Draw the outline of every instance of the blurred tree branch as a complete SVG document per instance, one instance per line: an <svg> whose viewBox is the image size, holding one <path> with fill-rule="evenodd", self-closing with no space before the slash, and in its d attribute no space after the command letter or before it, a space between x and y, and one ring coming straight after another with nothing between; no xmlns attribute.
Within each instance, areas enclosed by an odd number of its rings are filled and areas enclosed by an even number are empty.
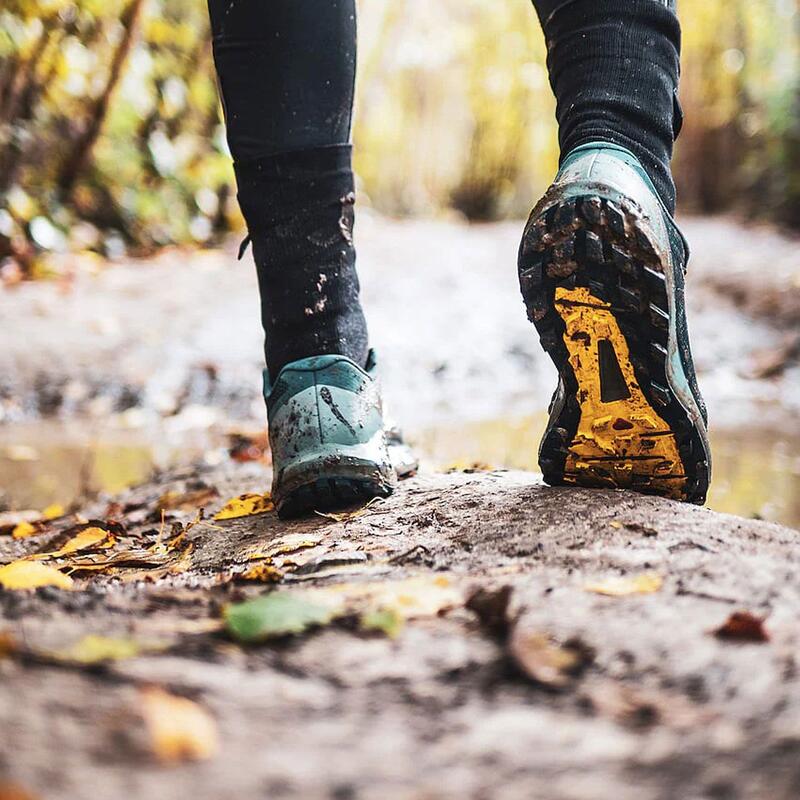
<svg viewBox="0 0 800 800"><path fill-rule="evenodd" d="M63 195L68 195L72 189L78 175L85 166L94 145L99 135L107 114L112 96L123 74L123 68L128 57L136 34L144 0L131 0L120 18L123 29L123 34L112 58L105 86L90 110L83 128L78 134L72 144L71 150L62 164L57 180L57 186Z"/></svg>

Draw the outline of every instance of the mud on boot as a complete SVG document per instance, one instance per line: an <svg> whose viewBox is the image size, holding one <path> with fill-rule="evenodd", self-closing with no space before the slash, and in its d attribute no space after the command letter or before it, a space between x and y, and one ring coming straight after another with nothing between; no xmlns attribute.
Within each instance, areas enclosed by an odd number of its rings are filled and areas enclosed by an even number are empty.
<svg viewBox="0 0 800 800"><path fill-rule="evenodd" d="M540 447L539 460L546 483L621 488L703 504L709 484L711 460L706 429L706 410L697 385L689 344L684 301L684 274L689 248L633 153L615 145L593 142L575 149L565 160L552 186L530 215L519 251L519 279L528 314L559 373L559 383L551 405L549 422Z"/></svg>
<svg viewBox="0 0 800 800"><path fill-rule="evenodd" d="M279 516L285 519L316 510L331 510L390 495L397 481L387 445L379 387L375 379L375 356L371 351L365 370L345 356L327 355L302 359L284 366L273 385L269 383L268 372L264 372L264 391L269 421L269 435L273 461L273 481L272 494Z"/></svg>

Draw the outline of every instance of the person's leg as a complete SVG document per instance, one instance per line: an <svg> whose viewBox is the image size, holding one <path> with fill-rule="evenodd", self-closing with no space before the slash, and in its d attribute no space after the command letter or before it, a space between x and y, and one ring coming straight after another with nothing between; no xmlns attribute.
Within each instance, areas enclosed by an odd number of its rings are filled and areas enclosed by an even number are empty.
<svg viewBox="0 0 800 800"><path fill-rule="evenodd" d="M273 382L286 363L318 354L343 354L363 366L367 357L367 330L360 302L352 236L354 191L349 142L356 57L355 0L209 0L214 55L238 186L238 196L252 242L259 280L267 365Z"/></svg>
<svg viewBox="0 0 800 800"><path fill-rule="evenodd" d="M703 503L711 474L705 408L696 381L686 325L683 281L689 250L673 219L675 196L669 162L681 119L676 97L679 69L680 30L672 0L534 0L547 41L549 76L556 100L562 161L554 183L534 209L525 228L519 254L520 285L529 316L560 375L539 457L545 481L554 484L625 488Z"/></svg>
<svg viewBox="0 0 800 800"><path fill-rule="evenodd" d="M562 158L579 145L595 141L610 141L632 151L645 168L671 214L675 210L675 189L669 165L675 138L679 132L682 118L677 98L681 36L674 0L533 0L547 43L547 61L551 85L557 100L557 117Z"/></svg>
<svg viewBox="0 0 800 800"><path fill-rule="evenodd" d="M355 199L349 140L356 58L355 0L209 0L215 60L238 187L238 197L253 247L259 281L267 367L264 384L273 468L273 496L279 515L292 516L314 509L328 509L391 493L396 479L389 455L373 354L368 351L367 329L360 303L352 234Z"/></svg>

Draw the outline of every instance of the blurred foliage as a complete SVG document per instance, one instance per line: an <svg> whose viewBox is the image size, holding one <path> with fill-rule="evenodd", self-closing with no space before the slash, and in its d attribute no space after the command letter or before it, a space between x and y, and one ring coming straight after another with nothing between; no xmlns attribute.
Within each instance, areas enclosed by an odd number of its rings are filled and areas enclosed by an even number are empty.
<svg viewBox="0 0 800 800"><path fill-rule="evenodd" d="M50 251L93 250L105 255L142 254L169 243L207 243L239 224L214 77L205 4L200 0L4 0L0 15L0 263L32 275L46 270ZM356 164L363 200L390 214L436 213L451 208L474 220L524 215L551 178L557 162L557 140L542 38L533 12L526 0L371 0L360 7L360 59L355 130ZM675 169L683 208L707 212L734 208L800 227L800 17L797 0L683 0L680 7L685 40L682 93L686 122L676 153Z"/></svg>

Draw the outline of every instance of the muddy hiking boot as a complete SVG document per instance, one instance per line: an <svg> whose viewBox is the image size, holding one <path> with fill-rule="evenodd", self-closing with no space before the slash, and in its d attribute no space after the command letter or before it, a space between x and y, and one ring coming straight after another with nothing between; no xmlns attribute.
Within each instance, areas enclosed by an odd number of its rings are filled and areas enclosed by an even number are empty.
<svg viewBox="0 0 800 800"><path fill-rule="evenodd" d="M386 433L379 387L376 378L376 362L374 352L370 352L366 368L362 368L345 356L325 355L306 358L289 363L280 372L274 384L270 384L268 372L264 371L264 390L269 422L269 435L273 461L273 481L272 494L279 516L287 518L316 510L331 510L390 495L396 484L397 478L388 446L399 441L398 433Z"/></svg>
<svg viewBox="0 0 800 800"><path fill-rule="evenodd" d="M684 298L684 275L689 249L638 160L628 150L612 144L592 143L575 148L564 161L552 186L530 214L519 252L519 279L528 314L559 373L559 383L551 405L549 422L540 447L539 460L546 483L629 489L703 504L709 484L711 461L706 429L707 412L698 388L689 345Z"/></svg>

